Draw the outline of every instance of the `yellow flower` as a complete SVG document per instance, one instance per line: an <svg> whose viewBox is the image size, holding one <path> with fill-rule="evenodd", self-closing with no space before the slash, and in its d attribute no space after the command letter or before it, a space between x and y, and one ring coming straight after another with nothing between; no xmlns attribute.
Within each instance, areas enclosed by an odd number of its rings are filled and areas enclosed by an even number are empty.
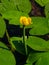
<svg viewBox="0 0 49 65"><path fill-rule="evenodd" d="M29 16L28 18L24 16L21 16L20 19L20 23L23 25L30 25L31 23L31 18Z"/></svg>

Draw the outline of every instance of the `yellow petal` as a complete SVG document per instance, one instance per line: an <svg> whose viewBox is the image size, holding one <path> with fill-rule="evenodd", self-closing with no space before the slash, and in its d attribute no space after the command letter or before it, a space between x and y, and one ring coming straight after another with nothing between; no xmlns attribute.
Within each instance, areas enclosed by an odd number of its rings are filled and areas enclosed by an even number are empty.
<svg viewBox="0 0 49 65"><path fill-rule="evenodd" d="M23 23L25 25L29 25L29 24L28 20Z"/></svg>
<svg viewBox="0 0 49 65"><path fill-rule="evenodd" d="M29 16L28 19L29 24L32 24L31 19Z"/></svg>
<svg viewBox="0 0 49 65"><path fill-rule="evenodd" d="M21 15L20 20L21 25L22 23L23 17Z"/></svg>

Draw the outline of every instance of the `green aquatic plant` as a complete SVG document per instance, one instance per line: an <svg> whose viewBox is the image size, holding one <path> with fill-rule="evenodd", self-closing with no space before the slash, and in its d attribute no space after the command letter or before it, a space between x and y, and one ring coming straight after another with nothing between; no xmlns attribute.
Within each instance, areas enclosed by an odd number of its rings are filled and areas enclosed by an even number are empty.
<svg viewBox="0 0 49 65"><path fill-rule="evenodd" d="M24 62L27 62L23 64L26 65L49 65L49 40L46 40L40 37L40 36L44 36L44 35L49 33L49 0L45 1L47 0L35 0L36 2L37 3L41 6L43 7L44 6L46 7L44 9L45 17L33 17L35 16L30 17L29 14L31 10L31 4L30 0L20 0L22 1L18 0L1 0L0 2L0 65L17 65L17 64L18 63L18 65L20 65L22 64L19 64L20 63L15 61L18 61L16 60L14 55L15 54L11 53L16 51L20 53L21 54L26 56L26 61ZM20 37L14 36L10 36L9 31L8 33L7 25L6 24L7 22L8 21L8 25L10 25L19 26L21 30L22 27L22 33L23 33L21 37L19 36ZM4 43L1 39L4 38L5 33L8 40L9 45L10 43L10 48L12 49L10 49L5 45L5 41ZM27 29L29 33L27 36L26 31ZM6 22L5 20L6 20L7 20ZM17 28L16 29L17 31Z"/></svg>

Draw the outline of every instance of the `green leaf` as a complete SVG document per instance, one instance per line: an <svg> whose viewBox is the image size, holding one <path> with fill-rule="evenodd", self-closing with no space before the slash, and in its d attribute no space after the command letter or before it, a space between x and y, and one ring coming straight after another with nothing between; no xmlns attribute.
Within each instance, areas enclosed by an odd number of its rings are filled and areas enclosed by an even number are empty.
<svg viewBox="0 0 49 65"><path fill-rule="evenodd" d="M49 33L48 21L49 20L43 17L32 17L32 23L33 21L32 28L29 33L32 35L43 35Z"/></svg>
<svg viewBox="0 0 49 65"><path fill-rule="evenodd" d="M0 42L0 65L15 65L16 63L15 59L13 55L9 49L3 44L5 43Z"/></svg>
<svg viewBox="0 0 49 65"><path fill-rule="evenodd" d="M40 51L48 51L49 49L49 42L46 41L40 38L34 36L30 36L26 42L29 47L35 50Z"/></svg>
<svg viewBox="0 0 49 65"><path fill-rule="evenodd" d="M48 19L49 17L49 3L47 3L45 7L45 14Z"/></svg>
<svg viewBox="0 0 49 65"><path fill-rule="evenodd" d="M20 53L24 55L25 55L25 47L23 43L21 42L23 42L21 37L12 37L11 39L10 37L10 42L13 48Z"/></svg>
<svg viewBox="0 0 49 65"><path fill-rule="evenodd" d="M18 25L20 25L20 18L21 16L25 16L28 17L28 14L27 14L23 12L12 10L13 11L8 11L3 14L3 18L8 19L9 20L9 24Z"/></svg>
<svg viewBox="0 0 49 65"><path fill-rule="evenodd" d="M27 61L28 64L31 64L29 63L34 64L35 62L35 65L49 65L49 52L33 52L29 54Z"/></svg>
<svg viewBox="0 0 49 65"><path fill-rule="evenodd" d="M49 65L49 52L45 52L47 53L42 53L40 58L39 59L35 64L36 65Z"/></svg>
<svg viewBox="0 0 49 65"><path fill-rule="evenodd" d="M5 11L13 10L17 10L16 4L15 0L1 0L1 1L2 6L7 10Z"/></svg>
<svg viewBox="0 0 49 65"><path fill-rule="evenodd" d="M37 61L40 57L40 53L31 52L28 57L26 63L31 64L32 64Z"/></svg>
<svg viewBox="0 0 49 65"><path fill-rule="evenodd" d="M2 17L0 17L0 37L2 38L4 36L6 28L6 25Z"/></svg>
<svg viewBox="0 0 49 65"><path fill-rule="evenodd" d="M6 10L0 2L0 13L3 14Z"/></svg>
<svg viewBox="0 0 49 65"><path fill-rule="evenodd" d="M49 0L35 0L36 2L42 6L45 6L49 1Z"/></svg>
<svg viewBox="0 0 49 65"><path fill-rule="evenodd" d="M42 0L35 0L39 5L44 6L44 3L43 5Z"/></svg>
<svg viewBox="0 0 49 65"><path fill-rule="evenodd" d="M25 1L21 0L22 1L18 0L1 0L0 7L0 13L4 16L2 17L9 20L9 24L20 25L19 21L20 22L19 20L21 16L28 16L28 14L31 10L31 4L29 0L23 0ZM26 6L25 7L25 5L26 5ZM10 12L10 10L11 10L11 11ZM27 14L26 15L26 13L27 13Z"/></svg>
<svg viewBox="0 0 49 65"><path fill-rule="evenodd" d="M32 64L24 64L27 65L34 65Z"/></svg>
<svg viewBox="0 0 49 65"><path fill-rule="evenodd" d="M23 0L19 1L21 0L16 0L17 3L19 3L18 6L19 10L23 12L29 13L31 10L31 2L28 0ZM25 5L26 5L26 6L25 7Z"/></svg>
<svg viewBox="0 0 49 65"><path fill-rule="evenodd" d="M21 0L22 1L18 0L1 0L1 3L0 4L3 6L1 8L3 9L0 9L0 10L2 13L3 16L3 13L8 11L11 10L19 11L23 12L28 13L31 11L31 4L29 0L23 0L25 1ZM26 5L26 6L25 7L25 5Z"/></svg>

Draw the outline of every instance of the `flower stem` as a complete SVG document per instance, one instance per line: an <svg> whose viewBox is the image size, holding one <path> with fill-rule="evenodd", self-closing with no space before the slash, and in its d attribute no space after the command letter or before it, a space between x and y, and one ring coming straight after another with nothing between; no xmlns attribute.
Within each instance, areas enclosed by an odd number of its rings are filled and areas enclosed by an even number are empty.
<svg viewBox="0 0 49 65"><path fill-rule="evenodd" d="M25 46L25 51L27 56L27 46L25 42L25 25L23 25L23 42Z"/></svg>
<svg viewBox="0 0 49 65"><path fill-rule="evenodd" d="M8 33L6 29L6 35L8 39L8 43L10 38Z"/></svg>

